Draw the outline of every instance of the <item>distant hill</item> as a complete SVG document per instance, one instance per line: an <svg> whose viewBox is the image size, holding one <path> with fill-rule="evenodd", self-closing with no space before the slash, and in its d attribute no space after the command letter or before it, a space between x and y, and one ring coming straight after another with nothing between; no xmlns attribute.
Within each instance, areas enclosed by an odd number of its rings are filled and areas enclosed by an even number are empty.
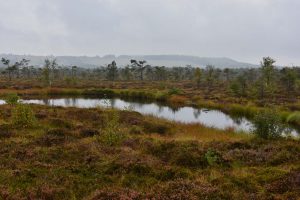
<svg viewBox="0 0 300 200"><path fill-rule="evenodd" d="M56 58L58 63L58 64L67 66L74 65L81 67L92 68L96 67L103 66L110 63L114 60L117 62L118 66L124 66L130 63L130 59L146 60L148 64L153 65L170 67L175 66L183 66L190 65L194 67L204 67L207 65L213 65L219 68L233 68L254 67L258 66L250 63L239 62L229 58L223 58L215 57L217 58L178 55L122 55L118 56L112 55L107 55L102 57L98 56L93 57L83 56L44 56L24 55L0 54L0 58L4 57L9 59L13 62L25 58L30 60L31 65L38 66L43 66L45 58Z"/></svg>

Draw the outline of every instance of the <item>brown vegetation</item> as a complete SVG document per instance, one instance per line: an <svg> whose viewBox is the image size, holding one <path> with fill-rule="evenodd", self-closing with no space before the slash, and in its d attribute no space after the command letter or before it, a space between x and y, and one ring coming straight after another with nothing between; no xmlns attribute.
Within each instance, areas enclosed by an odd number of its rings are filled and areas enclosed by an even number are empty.
<svg viewBox="0 0 300 200"><path fill-rule="evenodd" d="M143 116L135 112L98 109L87 109L52 107L31 105L37 121L34 127L17 128L11 124L11 106L2 104L0 111L0 178L0 197L4 199L250 199L297 199L300 194L299 181L300 159L300 144L298 140L285 139L275 140L264 140L241 134L234 133L229 130L222 131L204 127L198 124L182 124L167 121L148 116ZM117 130L123 137L110 139L116 139L121 142L113 143L106 143L101 136L110 133L108 129ZM115 114L119 117L112 118L118 122L108 125L107 119Z"/></svg>

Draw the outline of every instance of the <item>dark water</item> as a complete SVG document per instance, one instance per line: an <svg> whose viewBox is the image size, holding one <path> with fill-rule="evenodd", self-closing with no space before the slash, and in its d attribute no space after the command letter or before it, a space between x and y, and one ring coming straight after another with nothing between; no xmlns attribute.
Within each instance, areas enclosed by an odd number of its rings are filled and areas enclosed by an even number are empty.
<svg viewBox="0 0 300 200"><path fill-rule="evenodd" d="M52 106L74 107L83 108L106 107L110 107L120 109L127 109L139 112L143 114L147 114L170 120L187 123L200 123L206 126L211 127L222 129L233 128L238 131L250 132L253 127L252 123L244 117L234 118L218 110L200 109L189 107L173 108L168 106L160 105L157 103L139 103L131 101L128 101L116 98L112 99L103 99L81 98L52 98L48 99L21 100L25 103L38 104ZM290 128L286 130L292 133L292 135L297 136L298 132L294 129ZM0 100L0 104L3 104L5 102Z"/></svg>

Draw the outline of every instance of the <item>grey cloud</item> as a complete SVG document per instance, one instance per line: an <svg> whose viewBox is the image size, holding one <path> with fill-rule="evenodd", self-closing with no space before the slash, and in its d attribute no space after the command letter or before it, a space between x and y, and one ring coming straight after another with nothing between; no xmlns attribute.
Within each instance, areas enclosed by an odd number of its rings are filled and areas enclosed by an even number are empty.
<svg viewBox="0 0 300 200"><path fill-rule="evenodd" d="M3 10L0 14L0 52L7 53L31 54L80 55L127 54L187 54L200 56L221 57L229 57L247 62L258 63L262 56L271 56L277 59L280 64L300 64L298 53L300 49L300 12L300 0L294 0L163 0L39 0L0 0L0 4Z"/></svg>

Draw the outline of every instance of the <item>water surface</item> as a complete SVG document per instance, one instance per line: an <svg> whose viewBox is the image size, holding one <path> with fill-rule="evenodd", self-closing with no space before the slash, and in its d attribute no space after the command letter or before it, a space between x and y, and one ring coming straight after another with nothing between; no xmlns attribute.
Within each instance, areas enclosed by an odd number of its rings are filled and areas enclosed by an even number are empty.
<svg viewBox="0 0 300 200"><path fill-rule="evenodd" d="M47 99L42 99L20 100L24 103L45 105L52 106L73 107L84 108L105 107L109 107L119 109L127 109L131 110L136 111L143 114L147 114L166 119L186 123L200 123L206 126L220 129L233 128L238 131L250 132L253 128L253 124L248 120L244 117L233 117L222 112L217 110L211 110L203 108L201 109L191 107L187 107L175 108L169 106L163 105L156 103L143 103L120 99L116 98L112 99L104 99L82 98L51 98ZM292 133L292 135L297 136L298 132L294 129L289 128L284 131L288 131ZM0 104L6 103L4 101L0 100Z"/></svg>
<svg viewBox="0 0 300 200"><path fill-rule="evenodd" d="M231 118L230 116L223 113L221 111L204 109L196 109L191 107L173 108L167 106L163 106L156 103L140 103L127 101L119 99L97 99L75 98L65 98L61 99L56 99L34 100L23 100L24 103L42 104L43 105L53 106L74 107L85 108L104 107L102 106L120 109L129 109L144 114L148 114L167 119L187 123L201 123L207 126L223 129L230 127L232 127L238 130L242 130L249 131L253 125L249 121L244 118L236 119Z"/></svg>

